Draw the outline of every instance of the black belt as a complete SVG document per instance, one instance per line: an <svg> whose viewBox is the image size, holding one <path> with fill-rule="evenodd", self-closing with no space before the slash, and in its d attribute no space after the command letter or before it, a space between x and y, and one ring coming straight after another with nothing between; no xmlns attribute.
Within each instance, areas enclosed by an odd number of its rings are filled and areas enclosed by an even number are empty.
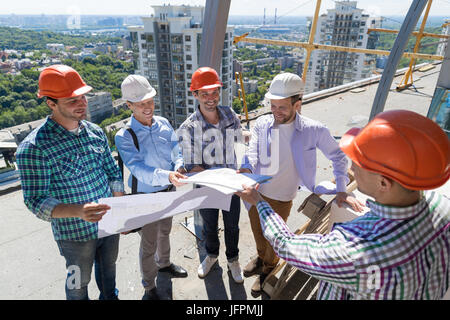
<svg viewBox="0 0 450 320"><path fill-rule="evenodd" d="M174 190L175 189L174 185L169 185L167 188L159 191L155 191L158 192L170 192Z"/></svg>
<svg viewBox="0 0 450 320"><path fill-rule="evenodd" d="M176 188L172 185L169 185L167 188L153 192L150 193L154 193L165 192L170 192L174 190ZM137 192L137 194L149 194L146 192Z"/></svg>

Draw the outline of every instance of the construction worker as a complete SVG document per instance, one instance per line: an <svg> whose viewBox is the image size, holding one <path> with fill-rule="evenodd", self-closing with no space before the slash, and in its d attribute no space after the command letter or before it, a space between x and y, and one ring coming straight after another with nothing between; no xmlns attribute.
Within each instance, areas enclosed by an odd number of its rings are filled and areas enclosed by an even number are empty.
<svg viewBox="0 0 450 320"><path fill-rule="evenodd" d="M115 143L125 166L130 170L129 185L133 189L133 179L135 179L135 193L147 193L168 192L173 190L173 186L181 186L179 179L188 178L180 172L185 172L183 160L178 144L178 139L172 127L167 119L153 114L155 105L153 98L157 93L145 77L138 75L128 75L121 84L122 99L126 101L128 106L133 112L131 119L126 127L119 130L115 137ZM145 291L142 300L159 300L155 281L158 272L166 272L175 277L187 277L187 271L183 268L170 262L170 233L172 226L172 216L143 226L139 233L141 237L139 257L142 280Z"/></svg>
<svg viewBox="0 0 450 320"><path fill-rule="evenodd" d="M200 105L195 112L183 122L177 133L182 140L181 144L187 172L198 172L215 167L237 168L237 163L234 151L234 143L236 139L241 139L242 130L239 118L229 106L219 106L221 82L216 71L209 67L201 67L194 72L192 76L190 90ZM239 224L240 212L240 198L233 195L229 211L222 211L224 226L226 253L229 269L233 279L237 283L243 283L242 271L238 259ZM203 222L203 230L206 237L205 244L207 255L198 267L198 276L203 279L217 262L219 253L218 222L219 209L199 209Z"/></svg>
<svg viewBox="0 0 450 320"><path fill-rule="evenodd" d="M352 128L341 138L340 147L352 161L352 167L359 190L375 199L366 201L370 211L350 222L335 224L328 235L317 234L295 235L289 230L284 221L259 194L254 188L247 188L238 195L257 207L264 236L272 245L278 256L308 274L321 280L317 299L441 299L449 288L450 278L450 199L433 191L422 191L437 188L447 182L450 176L450 142L441 128L431 120L416 113L404 110L381 112L363 129Z"/></svg>
<svg viewBox="0 0 450 320"><path fill-rule="evenodd" d="M118 253L119 235L114 235L98 239L98 222L110 207L106 205L95 203L100 198L123 195L124 188L121 173L111 154L107 138L100 127L85 120L87 113L87 102L85 94L92 90L72 67L61 65L54 65L44 69L39 76L39 97L45 97L52 114L46 118L45 122L29 134L19 146L17 152L17 160L25 204L37 217L51 223L53 234L61 254L65 259L68 272L65 286L67 299L88 299L88 284L90 280L92 267L95 261L95 277L100 293L100 299L117 299L117 291L115 287L116 261Z"/></svg>
<svg viewBox="0 0 450 320"><path fill-rule="evenodd" d="M340 150L338 144L324 125L319 122L300 115L300 111L304 87L304 83L298 75L290 73L282 73L275 76L265 97L270 100L272 114L264 116L258 118L251 131L251 140L242 166L238 172L243 172L267 175L273 177L268 183L262 184L259 190L264 198L285 221L288 219L293 201L298 191L298 186L304 186L310 191L316 193L337 193L337 203L340 207L345 201L356 211L362 211L363 204L346 194L346 185L349 180L347 173L348 163L344 153ZM273 249L263 236L256 207L246 204L257 249L257 256L250 261L244 268L244 276L249 277L256 274L258 275L251 289L252 296L258 297L261 292L261 285L267 276L274 268L279 260ZM332 162L336 185L336 190L325 189L316 185L316 151L317 147Z"/></svg>

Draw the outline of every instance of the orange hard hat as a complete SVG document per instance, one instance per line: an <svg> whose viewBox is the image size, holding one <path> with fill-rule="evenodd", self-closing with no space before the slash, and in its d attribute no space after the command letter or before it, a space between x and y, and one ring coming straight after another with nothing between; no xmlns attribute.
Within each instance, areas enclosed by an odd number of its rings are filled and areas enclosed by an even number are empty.
<svg viewBox="0 0 450 320"><path fill-rule="evenodd" d="M340 147L347 156L361 168L377 173L395 180L407 189L418 190L434 189L446 183L450 176L450 141L442 129L430 119L411 111L403 110L394 110L385 112L379 114L362 129L352 128L343 136L340 142Z"/></svg>
<svg viewBox="0 0 450 320"><path fill-rule="evenodd" d="M93 89L85 83L77 71L70 67L65 65L53 65L44 69L39 76L39 88L38 97L40 98L46 96L56 99L73 97L82 95Z"/></svg>
<svg viewBox="0 0 450 320"><path fill-rule="evenodd" d="M215 88L222 87L222 83L217 73L213 68L207 67L202 67L197 69L192 76L191 82L190 91L194 91L202 89L206 90Z"/></svg>

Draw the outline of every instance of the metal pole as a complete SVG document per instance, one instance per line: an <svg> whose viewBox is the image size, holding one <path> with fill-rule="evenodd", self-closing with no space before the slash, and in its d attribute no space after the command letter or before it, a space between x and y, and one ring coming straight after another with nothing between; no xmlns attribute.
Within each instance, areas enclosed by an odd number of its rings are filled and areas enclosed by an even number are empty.
<svg viewBox="0 0 450 320"><path fill-rule="evenodd" d="M373 119L376 115L384 110L385 103L399 62L408 41L408 39L424 9L428 1L426 0L414 0L401 27L390 54L385 68L378 86L374 100L369 120Z"/></svg>
<svg viewBox="0 0 450 320"><path fill-rule="evenodd" d="M442 87L448 89L450 89L450 37L447 42L447 45L445 53L444 60L442 64L440 73L437 81L437 85L436 86Z"/></svg>
<svg viewBox="0 0 450 320"><path fill-rule="evenodd" d="M311 44L304 42L297 42L277 40L264 39L256 38L248 38L245 33L244 35L234 38L234 43L241 42L251 43L258 44L268 44L282 46L288 46L304 48L306 49L311 48L311 50L326 50L335 51L350 52L372 54L389 56L391 53L391 51L372 49L355 48L349 47L319 44L315 43ZM412 57L433 60L443 60L443 56L428 54L408 52L403 52L403 57Z"/></svg>
<svg viewBox="0 0 450 320"><path fill-rule="evenodd" d="M316 5L315 12L313 20L313 23L310 31L308 44L310 45L305 49L307 50L307 54L304 65L303 70L302 78L304 82L306 81L306 77L309 64L310 57L313 50L311 46L313 45L317 24L318 17L320 9L321 4L321 0L317 0Z"/></svg>
<svg viewBox="0 0 450 320"><path fill-rule="evenodd" d="M222 55L227 24L229 11L231 0L206 0L206 4L205 9L199 60L199 67L208 66L214 68L219 74L222 60Z"/></svg>
<svg viewBox="0 0 450 320"><path fill-rule="evenodd" d="M394 30L381 28L369 28L367 32L368 34L372 32L381 32L385 33L398 34L398 30ZM422 37L441 38L447 39L450 38L450 35L436 34L424 32L422 33ZM420 33L418 32L412 32L413 37L414 36L416 36Z"/></svg>
<svg viewBox="0 0 450 320"><path fill-rule="evenodd" d="M402 90L412 85L413 83L413 70L415 63L415 59L414 57L410 59L409 69L408 70L404 75L399 86L398 85L397 90ZM416 35L416 40L415 45L413 51L416 54L419 49L420 43L422 39L423 35L423 33L431 6L433 0L429 0L428 3L420 28L420 30L417 36Z"/></svg>
<svg viewBox="0 0 450 320"><path fill-rule="evenodd" d="M208 66L215 69L220 74L224 43L228 17L231 0L206 0L206 4L204 14L202 34L199 59L199 67ZM194 224L200 226L203 224L203 220L200 214L199 210L194 210Z"/></svg>
<svg viewBox="0 0 450 320"><path fill-rule="evenodd" d="M240 73L235 73L238 75L239 79L239 84L241 88L242 98L244 109L246 119L247 123L247 127L249 127L248 111L247 102L246 104L246 99L245 90L243 82L242 73L238 72Z"/></svg>

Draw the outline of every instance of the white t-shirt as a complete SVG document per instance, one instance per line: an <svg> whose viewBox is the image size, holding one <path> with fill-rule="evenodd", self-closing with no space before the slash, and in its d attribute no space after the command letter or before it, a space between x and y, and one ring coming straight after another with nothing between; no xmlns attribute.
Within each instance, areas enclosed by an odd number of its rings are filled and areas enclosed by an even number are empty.
<svg viewBox="0 0 450 320"><path fill-rule="evenodd" d="M292 123L274 125L271 137L271 152L270 156L271 162L271 168L262 168L261 174L266 174L272 176L272 179L267 182L268 183L261 184L259 189L260 193L269 198L281 201L289 201L295 198L298 188L299 178L293 157L291 146L291 142L295 129L295 122L290 122Z"/></svg>
<svg viewBox="0 0 450 320"><path fill-rule="evenodd" d="M68 130L78 136L80 132L80 127L78 126L77 128L70 130Z"/></svg>

